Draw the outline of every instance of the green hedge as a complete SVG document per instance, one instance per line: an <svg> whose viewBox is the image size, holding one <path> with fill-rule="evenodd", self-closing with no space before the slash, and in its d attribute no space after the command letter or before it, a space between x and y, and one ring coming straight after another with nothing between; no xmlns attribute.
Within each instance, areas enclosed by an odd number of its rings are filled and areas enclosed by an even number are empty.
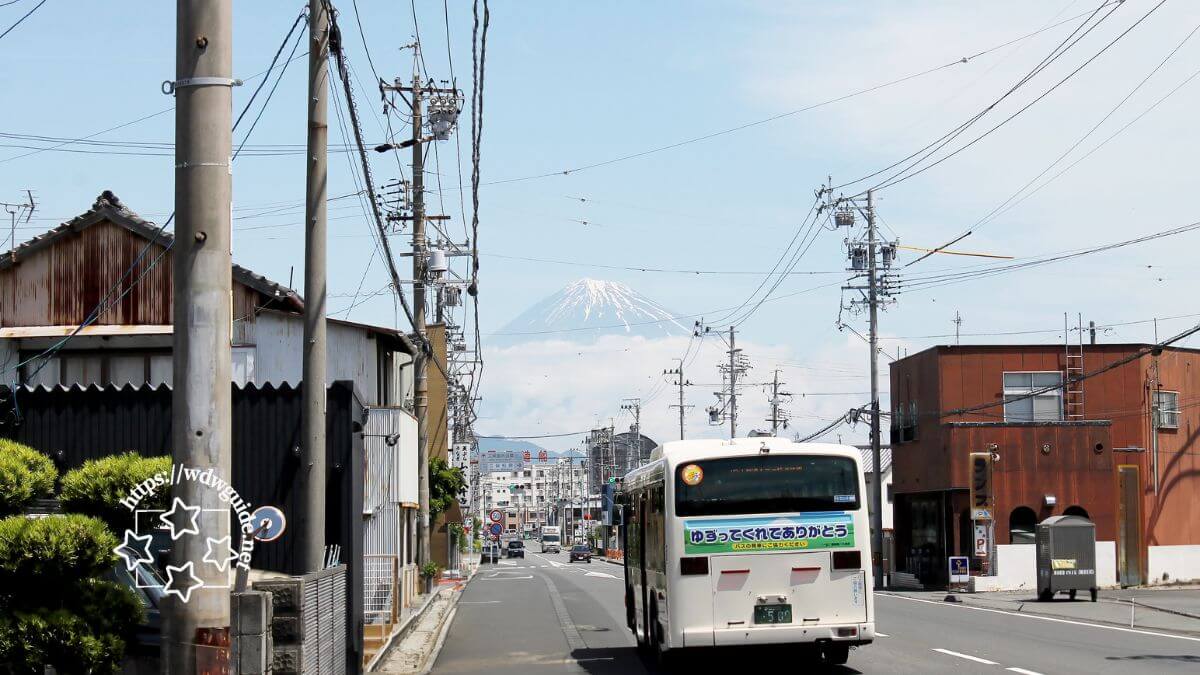
<svg viewBox="0 0 1200 675"><path fill-rule="evenodd" d="M0 519L0 673L43 673L48 664L61 673L117 673L127 646L143 616L143 607L132 591L114 582L95 578L110 571L118 560L112 550L119 542L103 522L91 517L73 514L34 519L18 516Z"/></svg>
<svg viewBox="0 0 1200 675"><path fill-rule="evenodd" d="M13 516L0 520L0 594L10 594L33 589L51 579L57 584L65 584L71 580L98 576L112 568L118 559L113 550L120 542L104 523L92 517L75 514L32 519L21 516Z"/></svg>
<svg viewBox="0 0 1200 675"><path fill-rule="evenodd" d="M52 495L57 476L57 471L52 461L46 456L32 448L6 439L0 439L0 516L19 513L34 500Z"/></svg>
<svg viewBox="0 0 1200 675"><path fill-rule="evenodd" d="M137 486L148 481L147 485L153 492L139 501L138 509L166 509L169 499L169 485L153 486L152 478L158 473L170 474L171 460L166 456L147 458L131 452L87 462L63 476L60 499L64 511L94 516L104 521L118 533L133 525L133 512L121 504Z"/></svg>

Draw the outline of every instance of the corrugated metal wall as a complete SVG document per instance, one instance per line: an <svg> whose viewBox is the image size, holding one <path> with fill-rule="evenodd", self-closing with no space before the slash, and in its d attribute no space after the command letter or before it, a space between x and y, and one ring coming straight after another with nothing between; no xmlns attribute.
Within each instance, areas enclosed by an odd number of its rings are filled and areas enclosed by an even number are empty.
<svg viewBox="0 0 1200 675"><path fill-rule="evenodd" d="M416 505L417 467L416 455L417 435L417 422L407 411L397 408L369 408L364 434L364 514L371 513L364 520L364 552L371 554L403 554L403 504Z"/></svg>
<svg viewBox="0 0 1200 675"><path fill-rule="evenodd" d="M85 461L131 450L146 456L171 454L171 390L165 387L92 388L16 390L0 392L0 435L26 444L50 455L61 472L77 467ZM256 506L268 504L281 508L293 526L297 521L294 486L299 468L300 388L264 386L232 389L232 483L244 499ZM327 398L327 485L326 542L342 546L342 560L348 564L350 587L348 629L354 637L347 659L358 673L362 664L363 552L363 440L361 435L364 409L357 399L351 382L337 381L329 387ZM293 529L274 542L259 542L254 551L252 567L292 574L300 573Z"/></svg>

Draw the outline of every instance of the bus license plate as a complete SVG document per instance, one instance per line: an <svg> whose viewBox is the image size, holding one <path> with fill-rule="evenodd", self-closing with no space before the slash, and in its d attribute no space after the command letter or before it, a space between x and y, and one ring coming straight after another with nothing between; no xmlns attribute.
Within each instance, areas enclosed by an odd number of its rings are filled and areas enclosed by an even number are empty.
<svg viewBox="0 0 1200 675"><path fill-rule="evenodd" d="M777 624L792 623L792 606L789 604L767 604L754 606L754 624Z"/></svg>

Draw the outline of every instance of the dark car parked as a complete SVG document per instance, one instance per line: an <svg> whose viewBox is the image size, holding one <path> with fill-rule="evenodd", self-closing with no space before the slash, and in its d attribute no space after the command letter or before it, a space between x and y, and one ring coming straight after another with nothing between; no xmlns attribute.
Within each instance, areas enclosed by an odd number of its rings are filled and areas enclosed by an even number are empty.
<svg viewBox="0 0 1200 675"><path fill-rule="evenodd" d="M514 540L507 543L506 557L511 558L516 557L525 558L525 552L523 542L519 540Z"/></svg>
<svg viewBox="0 0 1200 675"><path fill-rule="evenodd" d="M571 547L569 554L570 562L574 562L578 560L590 563L592 556L592 549L586 545L579 544Z"/></svg>

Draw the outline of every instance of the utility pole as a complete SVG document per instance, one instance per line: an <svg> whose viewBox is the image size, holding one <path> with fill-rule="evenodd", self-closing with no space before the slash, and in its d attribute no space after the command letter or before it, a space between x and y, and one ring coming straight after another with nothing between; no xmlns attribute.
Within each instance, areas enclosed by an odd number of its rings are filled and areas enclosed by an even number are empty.
<svg viewBox="0 0 1200 675"><path fill-rule="evenodd" d="M870 442L873 467L881 475L879 386L878 388L878 308L888 301L893 292L890 282L890 270L895 258L898 242L878 241L873 190L867 190L865 208L853 198L840 197L821 208L835 208L834 221L836 226L850 228L855 225L855 212L864 212L867 223L866 241L854 236L848 236L846 242L851 265L849 269L857 279L865 275L868 279L867 286L855 285L844 286L842 291L855 291L865 296L840 307L857 313L867 306L869 325L867 341L869 346L871 388L870 415ZM873 555L872 565L875 588L883 588L882 554L883 546L882 507L882 481L877 479L872 482L870 498L871 536ZM839 314L839 328L846 326ZM822 188L819 194L829 194L828 188Z"/></svg>
<svg viewBox="0 0 1200 675"><path fill-rule="evenodd" d="M623 470L627 472L641 465L641 445L640 422L640 413L641 403L640 398L626 398L627 403L621 405L621 409L632 412L634 417L634 422L630 429L634 438L629 445L625 459Z"/></svg>
<svg viewBox="0 0 1200 675"><path fill-rule="evenodd" d="M787 392L780 391L780 384L787 384L779 382L779 369L775 369L772 384L772 394L769 402L771 406L771 416L766 420L772 424L772 435L777 437L779 427L787 428L788 413L782 406L784 399L792 395Z"/></svg>
<svg viewBox="0 0 1200 675"><path fill-rule="evenodd" d="M679 412L679 422L680 440L684 440L685 436L685 418L686 410L694 406L685 405L684 392L684 387L691 384L685 380L683 359L674 359L680 362L677 368L662 371L666 375L675 375L678 380L674 383L678 388L679 403L668 406L671 408L678 408Z"/></svg>
<svg viewBox="0 0 1200 675"><path fill-rule="evenodd" d="M309 22L308 118L306 194L305 268L303 345L301 467L302 501L300 511L299 536L301 565L305 572L319 572L324 567L326 468L326 398L327 364L326 319L327 169L328 129L327 120L329 5L322 0L310 1Z"/></svg>
<svg viewBox="0 0 1200 675"><path fill-rule="evenodd" d="M434 356L430 351L426 333L426 285L429 278L428 262L427 221L424 187L424 155L426 143L447 138L456 121L461 101L458 91L423 84L420 76L421 44L417 42L412 45L414 52L411 85L406 87L398 77L392 85L380 84L381 92L406 92L411 94L412 138L397 146L386 144L374 148L379 152L412 146L412 187L411 208L413 259L413 311L414 329L420 349L414 363L414 404L418 425L418 498L420 515L418 529L418 556L421 563L431 560L430 540L429 477L428 367ZM425 97L430 95L444 99L435 99L430 115L431 135L425 137ZM407 220L405 216L397 216L397 220Z"/></svg>
<svg viewBox="0 0 1200 675"><path fill-rule="evenodd" d="M736 438L737 411L737 370L735 362L737 351L735 347L735 328L732 324L729 328L729 375L730 389L729 398L730 412L729 416L730 428L730 440Z"/></svg>
<svg viewBox="0 0 1200 675"><path fill-rule="evenodd" d="M415 410L418 423L418 498L420 517L418 532L418 555L421 564L431 560L430 533L430 514L428 404L428 362L432 357L426 336L425 255L424 147L420 137L423 129L422 85L419 72L420 44L414 43L412 85L412 118L413 250L413 307L415 326L421 348L415 371Z"/></svg>
<svg viewBox="0 0 1200 675"><path fill-rule="evenodd" d="M960 312L956 309L956 315L952 322L956 325L955 331L956 330L955 336L956 340L955 344L958 345L960 342L960 328L963 322Z"/></svg>
<svg viewBox="0 0 1200 675"><path fill-rule="evenodd" d="M231 224L232 86L232 0L177 0L176 76L171 88L175 95L175 238L173 249L174 301L172 455L173 463L202 471L209 469L226 482L231 481ZM172 497L202 510L205 537L185 536L174 542L170 553L171 567L183 568L182 577L192 574L205 585L191 593L188 603L169 595L164 598L163 671L182 675L228 671L230 654L230 600L228 573L202 562L208 540L230 537L229 505L221 501L219 492L195 480L183 480L171 487Z"/></svg>
<svg viewBox="0 0 1200 675"><path fill-rule="evenodd" d="M869 333L871 398L870 440L873 466L877 476L872 483L872 539L874 586L878 589L883 588L883 572L881 563L883 546L882 510L882 481L880 435L880 413L878 393L878 279L876 261L876 230L874 200L874 190L868 190L866 211L868 235L868 271Z"/></svg>

